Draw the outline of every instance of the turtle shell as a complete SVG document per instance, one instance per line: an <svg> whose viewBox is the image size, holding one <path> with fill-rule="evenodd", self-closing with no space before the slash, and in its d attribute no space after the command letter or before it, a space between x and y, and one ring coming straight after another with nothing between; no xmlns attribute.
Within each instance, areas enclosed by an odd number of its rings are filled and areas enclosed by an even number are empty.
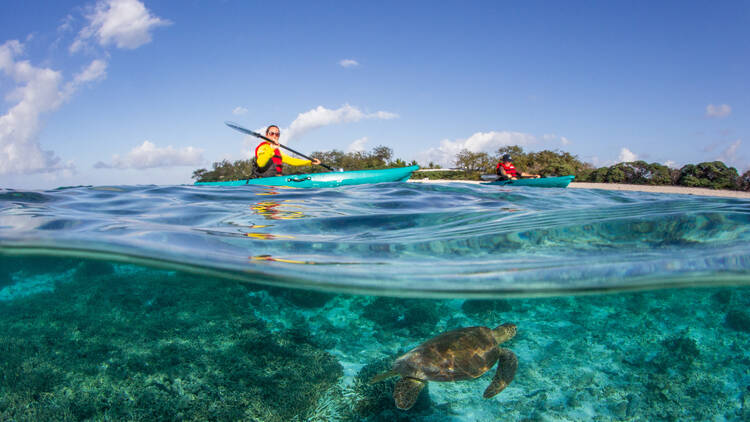
<svg viewBox="0 0 750 422"><path fill-rule="evenodd" d="M410 377L424 380L439 381L452 381L472 379L476 378L488 371L498 360L500 353L497 342L492 335L492 330L486 327L468 327L444 333L425 342L400 357L394 362L393 369L403 377Z"/></svg>

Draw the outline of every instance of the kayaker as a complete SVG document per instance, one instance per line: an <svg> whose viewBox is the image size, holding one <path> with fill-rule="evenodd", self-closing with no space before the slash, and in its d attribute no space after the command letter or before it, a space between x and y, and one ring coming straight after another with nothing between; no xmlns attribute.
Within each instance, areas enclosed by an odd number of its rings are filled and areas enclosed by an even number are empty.
<svg viewBox="0 0 750 422"><path fill-rule="evenodd" d="M496 170L500 180L515 180L521 177L534 178L538 178L541 176L537 174L533 174L522 172L518 172L514 165L512 163L512 158L510 154L504 154L501 161L497 163Z"/></svg>
<svg viewBox="0 0 750 422"><path fill-rule="evenodd" d="M271 140L271 143L265 140L258 145L255 150L255 155L252 160L252 178L257 178L277 176L282 175L282 162L293 166L314 165L319 165L321 160L315 159L311 160L295 158L281 153L279 140L280 134L279 126L271 125L266 130L265 137Z"/></svg>

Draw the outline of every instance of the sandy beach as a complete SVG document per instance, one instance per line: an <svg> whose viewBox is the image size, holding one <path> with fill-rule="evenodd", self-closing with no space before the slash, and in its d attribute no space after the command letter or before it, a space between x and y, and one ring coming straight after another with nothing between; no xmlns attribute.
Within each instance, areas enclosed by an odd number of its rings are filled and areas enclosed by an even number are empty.
<svg viewBox="0 0 750 422"><path fill-rule="evenodd" d="M723 197L750 199L750 192L727 190L718 190L703 188L698 188L675 186L632 185L628 184L587 183L583 182L573 182L567 188L582 189L597 189L627 191L637 191L659 193L664 193L694 195L702 196ZM448 183L455 182L476 184L484 182L478 181L440 180L430 180L426 179L416 180L413 179L408 182L425 183Z"/></svg>

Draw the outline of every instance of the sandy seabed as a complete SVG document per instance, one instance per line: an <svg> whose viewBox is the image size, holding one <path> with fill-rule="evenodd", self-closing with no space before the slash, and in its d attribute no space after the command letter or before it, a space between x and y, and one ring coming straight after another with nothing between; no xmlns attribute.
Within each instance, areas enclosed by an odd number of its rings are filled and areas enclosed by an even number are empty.
<svg viewBox="0 0 750 422"><path fill-rule="evenodd" d="M690 195L737 198L750 199L750 192L727 190L716 190L712 189L674 186L633 185L627 184L593 183L575 182L567 186L570 188L597 189L627 191L636 191L658 193L685 194ZM434 180L423 179L419 180L409 180L409 182L422 183L464 183L477 184L486 182L474 181L442 180Z"/></svg>

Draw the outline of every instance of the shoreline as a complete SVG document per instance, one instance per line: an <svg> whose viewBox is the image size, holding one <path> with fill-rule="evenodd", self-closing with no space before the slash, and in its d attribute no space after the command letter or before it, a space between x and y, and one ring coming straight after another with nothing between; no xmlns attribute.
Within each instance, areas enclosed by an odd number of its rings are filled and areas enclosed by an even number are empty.
<svg viewBox="0 0 750 422"><path fill-rule="evenodd" d="M567 187L574 189L595 189L625 191L634 191L654 193L659 193L680 194L701 196L722 197L746 199L750 199L750 192L727 190L717 190L705 188L686 187L680 186L646 185L618 184L603 183L573 182ZM471 181L443 179L438 180L418 179L413 179L408 182L419 183L464 183L475 184L484 183L481 181Z"/></svg>

